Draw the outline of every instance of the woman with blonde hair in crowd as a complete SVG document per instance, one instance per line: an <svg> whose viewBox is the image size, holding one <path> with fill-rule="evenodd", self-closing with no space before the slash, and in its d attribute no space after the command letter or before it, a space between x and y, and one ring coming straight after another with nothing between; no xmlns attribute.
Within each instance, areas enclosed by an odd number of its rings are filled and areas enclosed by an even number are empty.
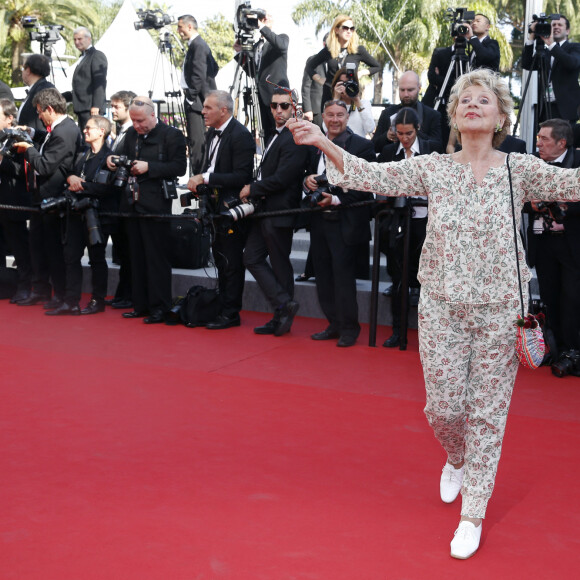
<svg viewBox="0 0 580 580"><path fill-rule="evenodd" d="M367 75L371 76L380 71L380 63L368 53L365 47L361 44L352 19L348 15L341 14L335 18L328 36L325 47L316 55L310 59L306 66L306 73L315 81L323 86L322 104L332 99L332 82L338 70L348 63L354 63L357 70L361 63L368 65L368 69L361 69L357 72L359 77ZM323 78L317 74L315 69L320 65L326 63L326 78Z"/></svg>
<svg viewBox="0 0 580 580"><path fill-rule="evenodd" d="M422 287L419 305L419 348L426 389L426 416L447 457L440 481L440 495L443 502L452 503L461 491L462 497L461 519L451 543L451 556L460 559L470 558L479 548L483 520L494 487L512 392L518 367L515 320L522 309L520 290L523 295L523 309L527 311L527 284L530 279L519 234L522 206L527 201L580 201L580 169L568 169L552 166L531 155L502 153L496 149L509 131L513 104L507 84L498 74L486 69L478 69L460 77L452 89L448 106L448 115L463 149L453 154L416 156L392 163L369 163L348 154L321 134L320 129L311 123L293 120L288 123L297 143L318 147L325 155L328 181L335 185L390 196L428 196L429 201L426 237L422 250L418 277ZM521 274L522 291L518 280L518 263ZM515 234L518 239L518 251L516 255Z"/></svg>

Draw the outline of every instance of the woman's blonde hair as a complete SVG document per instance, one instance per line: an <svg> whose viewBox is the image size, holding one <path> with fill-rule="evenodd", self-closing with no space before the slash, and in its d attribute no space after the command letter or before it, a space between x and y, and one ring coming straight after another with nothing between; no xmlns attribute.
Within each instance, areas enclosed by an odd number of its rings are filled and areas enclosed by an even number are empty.
<svg viewBox="0 0 580 580"><path fill-rule="evenodd" d="M350 16L343 14L336 17L333 23L327 39L327 48L333 58L337 58L342 49L337 36L337 29L341 27L345 21L350 21L354 22ZM348 45L346 47L349 54L353 54L357 53L360 42L358 35L355 30L352 35Z"/></svg>
<svg viewBox="0 0 580 580"><path fill-rule="evenodd" d="M453 122L451 118L455 115L459 100L460 95L469 87L474 86L479 86L490 91L497 97L499 110L500 114L505 115L505 121L501 131L493 134L492 145L495 149L500 145L507 135L511 133L511 117L514 107L514 103L509 91L507 83L499 74L488 69L481 68L460 76L455 83L451 91L447 108L449 123ZM461 136L459 131L453 128L456 132L458 140L461 144Z"/></svg>

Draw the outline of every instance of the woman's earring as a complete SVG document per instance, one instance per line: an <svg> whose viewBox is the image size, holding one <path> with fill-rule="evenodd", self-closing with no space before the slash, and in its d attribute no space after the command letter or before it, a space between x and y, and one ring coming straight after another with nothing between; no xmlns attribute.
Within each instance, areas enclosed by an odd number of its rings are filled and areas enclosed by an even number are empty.
<svg viewBox="0 0 580 580"><path fill-rule="evenodd" d="M495 133L498 133L502 132L502 128L503 128L500 122L498 122L495 129Z"/></svg>
<svg viewBox="0 0 580 580"><path fill-rule="evenodd" d="M453 129L457 131L458 130L458 126L457 123L454 123L453 125Z"/></svg>

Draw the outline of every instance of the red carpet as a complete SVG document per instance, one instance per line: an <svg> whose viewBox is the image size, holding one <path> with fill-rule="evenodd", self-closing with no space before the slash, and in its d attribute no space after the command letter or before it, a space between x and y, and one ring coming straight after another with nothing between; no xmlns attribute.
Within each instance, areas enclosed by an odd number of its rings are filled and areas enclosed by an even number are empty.
<svg viewBox="0 0 580 580"><path fill-rule="evenodd" d="M574 578L580 559L578 479L580 475L580 379L554 379L547 369L519 372L495 493L484 526L482 549L465 563L449 558L449 542L459 518L460 501L445 506L438 498L438 480L444 457L422 414L423 388L415 332L407 352L366 347L367 328L355 348L339 349L332 343L313 343L308 335L325 327L322 321L298 317L291 334L280 338L253 335L252 327L268 320L265 314L243 313L243 327L221 331L145 325L139 320L122 320L117 310L90 317L50 319L37 307L16 307L0 302L0 356L3 372L1 408L0 580L350 580L488 578ZM378 340L383 341L389 330L380 327Z"/></svg>

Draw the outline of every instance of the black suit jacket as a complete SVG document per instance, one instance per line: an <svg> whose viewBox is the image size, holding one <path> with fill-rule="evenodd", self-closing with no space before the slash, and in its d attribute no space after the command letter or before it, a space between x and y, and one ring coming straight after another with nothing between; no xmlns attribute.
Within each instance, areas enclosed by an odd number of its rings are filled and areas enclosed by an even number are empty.
<svg viewBox="0 0 580 580"><path fill-rule="evenodd" d="M399 154L397 151L399 147L399 143L390 143L384 146L376 161L381 163L386 162L400 161L405 159L405 153L403 149ZM417 137L419 146L420 155L429 155L432 151L430 142L420 137Z"/></svg>
<svg viewBox="0 0 580 580"><path fill-rule="evenodd" d="M441 114L423 103L418 102L416 109L419 118L420 128L417 136L429 141L432 151L442 152ZM381 113L372 141L376 152L379 154L388 143L387 138L387 133L391 125L391 116L403 108L401 104L388 106Z"/></svg>
<svg viewBox="0 0 580 580"><path fill-rule="evenodd" d="M238 199L241 189L252 180L254 161L255 143L249 131L238 121L233 116L221 136L219 147L216 154L216 160L214 171L209 174L208 186L218 188L219 200L234 198ZM210 150L215 133L215 129L211 128L207 133L206 140L206 157ZM209 159L205 159L202 167L207 171Z"/></svg>
<svg viewBox="0 0 580 580"><path fill-rule="evenodd" d="M107 70L108 66L107 59L104 53L91 46L84 54L74 71L72 82L72 96L73 108L76 113L80 112L87 111L94 107L98 107L102 115L105 111Z"/></svg>
<svg viewBox="0 0 580 580"><path fill-rule="evenodd" d="M371 216L371 205L354 208L347 208L338 210L341 233L345 244L350 245L360 244L370 240L371 236L369 220ZM341 147L349 153L372 162L376 160L376 155L371 141L355 134L348 127L346 131L332 141ZM341 200L341 206L361 201L373 199L372 193L349 189L345 191L333 192ZM310 154L310 160L308 174L318 174L318 166L321 152L312 148ZM313 219L324 218L320 213L312 214Z"/></svg>
<svg viewBox="0 0 580 580"><path fill-rule="evenodd" d="M481 41L475 36L468 41L472 48L472 53L476 53L472 62L472 69L479 68L487 68L497 72L499 71L500 59L500 49L497 41L487 36Z"/></svg>
<svg viewBox="0 0 580 580"><path fill-rule="evenodd" d="M548 62L548 69L553 56L554 62L551 68L550 78L552 83L555 99L562 117L568 120L574 120L578 118L577 108L580 103L580 86L578 80L580 72L580 44L566 41L561 46L557 43L551 51L545 49L545 57ZM522 68L528 70L532 69L534 44L525 45L522 55ZM539 91L544 89L540 86ZM538 64L536 61L536 69Z"/></svg>
<svg viewBox="0 0 580 580"><path fill-rule="evenodd" d="M270 77L270 81L279 84L281 82L287 82L288 77L287 70L287 57L289 42L289 37L285 34L275 34L269 27L265 26L259 31L265 39L260 62L257 72L257 79L258 91L261 99L264 104L269 105L274 87L266 82L266 78Z"/></svg>
<svg viewBox="0 0 580 580"><path fill-rule="evenodd" d="M46 137L47 133L42 131L37 131L34 138L39 148L31 147L26 150L25 158L30 164L32 169L35 173L36 187L33 193L33 202L39 203L43 198L61 195L67 178L71 172L81 143L81 135L77 125L70 117L65 117L59 124L55 126L40 153L40 148Z"/></svg>
<svg viewBox="0 0 580 580"><path fill-rule="evenodd" d="M126 211L132 209L137 213L171 213L172 200L165 199L163 191L163 180L173 180L185 174L187 168L186 147L185 137L181 131L159 121L142 142L137 156L139 136L133 127L128 130L122 145L122 151L116 151L116 153L127 155L130 159L148 161L148 171L137 177L137 181L139 189L139 199L135 203L131 203L127 194L121 194L121 211Z"/></svg>
<svg viewBox="0 0 580 580"><path fill-rule="evenodd" d="M498 148L498 150L507 153L527 153L526 141L508 134Z"/></svg>
<svg viewBox="0 0 580 580"><path fill-rule="evenodd" d="M577 267L580 268L580 254L577 249L580 248L580 202L566 202L567 210L563 223L564 227L564 238L569 247L570 252L574 259ZM528 240L527 255L528 264L533 267L536 261L537 245L541 241L542 235L537 235L533 233L533 222L535 217L542 215L536 213L531 210L531 204L526 203L523 210L530 212L530 216L527 240ZM575 168L580 167L580 150L569 148L562 164L563 168ZM539 156L536 152L534 155Z"/></svg>
<svg viewBox="0 0 580 580"><path fill-rule="evenodd" d="M320 114L322 110L322 100L323 86L313 80L308 72L310 60L314 58L314 56L312 56L307 59L302 82L301 91L303 111L306 112L311 112L315 115ZM315 69L315 73L320 75L324 79L326 75L326 68L325 63L318 65Z"/></svg>
<svg viewBox="0 0 580 580"><path fill-rule="evenodd" d="M203 103L209 91L216 89L215 76L217 73L217 65L212 54L211 50L205 41L201 36L197 36L189 45L183 66L185 81L188 87L186 91L186 98L194 111L201 112L203 107Z"/></svg>
<svg viewBox="0 0 580 580"><path fill-rule="evenodd" d="M298 208L302 197L302 185L310 151L310 147L297 145L288 129L284 128L267 150L260 167L261 179L250 186L250 197L254 200L261 199L260 211L274 211ZM279 227L293 227L295 223L295 216L290 215L271 218L273 225Z"/></svg>
<svg viewBox="0 0 580 580"><path fill-rule="evenodd" d="M39 118L36 109L33 105L34 97L42 90L49 88L55 88L53 84L46 80L46 78L41 78L29 89L26 99L20 110L18 121L19 125L25 125L34 129L44 131L44 126L42 122Z"/></svg>

